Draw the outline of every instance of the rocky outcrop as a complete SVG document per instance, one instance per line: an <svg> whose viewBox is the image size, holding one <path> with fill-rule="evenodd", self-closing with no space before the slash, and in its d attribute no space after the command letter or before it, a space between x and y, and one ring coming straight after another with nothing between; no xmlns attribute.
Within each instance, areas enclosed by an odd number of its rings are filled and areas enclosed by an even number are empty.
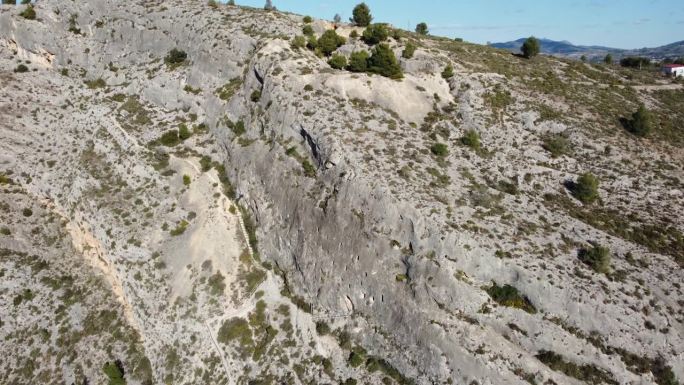
<svg viewBox="0 0 684 385"><path fill-rule="evenodd" d="M289 40L302 30L299 16L238 7L172 2L96 1L84 3L48 0L36 4L38 20L23 20L13 6L0 7L0 112L9 118L0 122L0 176L13 179L0 198L9 202L19 188L29 201L45 198L55 202L72 232L77 258L91 257L107 281L104 297L122 309L121 330L137 330L138 337L96 353L97 363L80 353L63 361L46 363L45 374L67 373L64 381L105 380L102 360L146 363L127 375L128 383L247 383L251 380L294 383L338 383L352 377L364 382L493 384L548 383L662 383L668 374L682 376L681 238L681 152L655 134L648 150L623 133L605 133L615 114L661 94L640 94L632 88L591 86L574 80L584 67L547 57L529 63L487 47L411 35L388 41L397 53L409 39L420 47L412 59L402 59L403 81L333 69L311 51L291 48ZM599 176L601 202L588 207L575 200L562 183L588 170ZM610 247L612 258L609 274L595 272L577 254L593 243ZM21 284L51 296L38 279L29 279L3 260L1 271L11 271L2 299L19 296ZM46 355L81 344L56 342L74 326L50 317L41 327L56 337L37 351ZM17 221L18 230L0 236L0 246L19 262L16 234L30 234L34 224ZM0 369L12 382L38 381L38 374L19 372L21 361L8 362ZM19 340L16 324L0 324L2 350L15 351ZM187 61L169 66L164 59L173 47L187 52ZM622 74L599 68L595 81L623 81ZM53 304L78 313L91 302L64 303L55 294ZM668 102L653 103L662 118L678 113ZM352 39L338 51L344 55L368 46ZM40 241L35 256L46 259L55 247ZM113 329L90 335L110 341L118 336ZM456 75L445 80L440 73L450 62ZM29 66L29 73L14 72L19 60ZM477 133L478 143L462 139L471 129ZM3 320L17 309L0 305ZM33 321L34 311L29 306L19 310ZM20 207L11 206L12 218L21 218Z"/></svg>

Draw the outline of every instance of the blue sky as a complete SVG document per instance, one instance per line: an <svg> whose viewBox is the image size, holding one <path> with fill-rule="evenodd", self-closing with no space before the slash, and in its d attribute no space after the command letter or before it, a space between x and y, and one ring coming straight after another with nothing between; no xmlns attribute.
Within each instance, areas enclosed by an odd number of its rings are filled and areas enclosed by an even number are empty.
<svg viewBox="0 0 684 385"><path fill-rule="evenodd" d="M433 34L454 37L461 37L468 41L479 43L508 41L532 35L555 40L565 40L584 45L601 45L619 48L636 48L660 46L684 39L684 1L680 0L460 0L367 0L376 21L390 23L402 28L413 27L419 22L424 21L428 23ZM331 19L337 12L347 21L353 8L360 0L273 0L273 4L279 9L321 18ZM235 0L239 4L262 7L265 0Z"/></svg>

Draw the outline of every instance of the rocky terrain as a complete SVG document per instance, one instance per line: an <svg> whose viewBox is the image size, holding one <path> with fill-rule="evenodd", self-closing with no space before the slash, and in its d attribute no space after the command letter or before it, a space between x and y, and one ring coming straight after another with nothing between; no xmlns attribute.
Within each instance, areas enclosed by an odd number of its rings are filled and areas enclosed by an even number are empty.
<svg viewBox="0 0 684 385"><path fill-rule="evenodd" d="M28 19L25 6L0 5L0 353L0 375L6 384L592 384L677 384L684 376L684 151L684 89L646 73L545 57L527 60L493 48L397 31L387 40L400 61L403 79L332 69L325 58L292 44L306 24L302 16L198 1L39 0ZM641 104L651 111L655 124L646 138L631 134L624 126ZM348 39L336 52L346 55L369 47L353 34L364 29L343 25L337 32ZM598 178L598 198L579 200L578 187L585 172ZM310 24L317 37L332 25L316 19ZM410 59L401 55L408 43L418 47Z"/></svg>

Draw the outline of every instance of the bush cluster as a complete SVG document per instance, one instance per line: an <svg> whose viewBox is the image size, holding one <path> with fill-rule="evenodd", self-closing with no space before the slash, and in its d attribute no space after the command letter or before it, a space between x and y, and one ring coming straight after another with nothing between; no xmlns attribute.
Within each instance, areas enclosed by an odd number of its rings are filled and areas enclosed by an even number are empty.
<svg viewBox="0 0 684 385"><path fill-rule="evenodd" d="M608 248L601 246L594 246L590 249L581 249L578 256L580 260L591 267L596 272L605 274L609 272L610 268L611 258L610 251Z"/></svg>
<svg viewBox="0 0 684 385"><path fill-rule="evenodd" d="M29 71L29 69L26 65L22 64L20 64L15 68L14 72L17 73L24 73Z"/></svg>
<svg viewBox="0 0 684 385"><path fill-rule="evenodd" d="M448 80L454 76L454 69L452 65L450 64L448 64L443 71L441 75L442 75L443 78Z"/></svg>
<svg viewBox="0 0 684 385"><path fill-rule="evenodd" d="M364 50L360 51L353 52L350 56L348 67L348 70L352 72L366 72L368 67L368 60L370 56L368 52Z"/></svg>
<svg viewBox="0 0 684 385"><path fill-rule="evenodd" d="M413 43L409 42L405 45L403 52L402 50L402 57L406 59L411 59L413 56L415 52L417 47Z"/></svg>
<svg viewBox="0 0 684 385"><path fill-rule="evenodd" d="M590 173L585 173L580 176L577 180L577 182L571 184L570 188L573 196L582 202L586 204L590 204L596 201L599 197L598 191L599 183L598 178Z"/></svg>
<svg viewBox="0 0 684 385"><path fill-rule="evenodd" d="M343 69L347 67L347 60L345 56L340 54L334 54L328 62L331 67L335 69Z"/></svg>
<svg viewBox="0 0 684 385"><path fill-rule="evenodd" d="M644 137L648 135L651 131L653 127L653 119L651 114L642 104L637 111L632 114L632 118L627 123L626 128L633 134L640 137Z"/></svg>
<svg viewBox="0 0 684 385"><path fill-rule="evenodd" d="M316 48L320 50L320 52L326 56L330 56L336 49L345 44L346 40L344 37L338 35L335 30L327 30L317 41Z"/></svg>
<svg viewBox="0 0 684 385"><path fill-rule="evenodd" d="M175 48L168 53L164 60L167 65L172 69L176 68L181 65L186 61L188 56L186 52Z"/></svg>
<svg viewBox="0 0 684 385"><path fill-rule="evenodd" d="M389 27L385 24L377 23L368 26L364 31L362 35L364 42L370 45L378 44L385 41L389 38L390 34Z"/></svg>
<svg viewBox="0 0 684 385"><path fill-rule="evenodd" d="M487 292L493 300L503 306L521 309L529 313L533 314L537 312L536 309L528 298L520 294L517 288L507 284L499 287L495 282L491 287L487 289Z"/></svg>
<svg viewBox="0 0 684 385"><path fill-rule="evenodd" d="M439 157L443 157L448 155L448 148L446 144L440 143L436 143L431 146L431 152L435 155Z"/></svg>
<svg viewBox="0 0 684 385"><path fill-rule="evenodd" d="M651 65L651 61L649 58L643 57L626 57L620 60L620 65L623 67L637 68L648 67Z"/></svg>
<svg viewBox="0 0 684 385"><path fill-rule="evenodd" d="M32 5L28 5L20 14L23 18L30 20L35 20L36 16L36 13L34 8Z"/></svg>
<svg viewBox="0 0 684 385"><path fill-rule="evenodd" d="M464 136L460 139L462 144L469 147L474 150L478 151L481 149L480 136L476 131L471 129L465 132Z"/></svg>
<svg viewBox="0 0 684 385"><path fill-rule="evenodd" d="M382 44L390 37L390 29L387 24L371 24L372 18L367 4L361 3L354 8L352 21L357 25L367 27L363 33L363 41L369 45L374 46L371 54L364 50L351 53L349 58L341 54L334 54L339 47L346 43L346 39L338 35L335 30L327 30L318 39L314 34L313 28L307 24L302 29L304 36L296 36L291 43L291 47L296 50L306 47L315 51L320 56L329 56L328 63L334 69L346 69L352 72L370 72L394 79L399 79L403 78L401 67L392 49L386 44ZM413 44L408 44L402 56L411 57L416 48ZM351 33L350 38L356 38L359 34Z"/></svg>
<svg viewBox="0 0 684 385"><path fill-rule="evenodd" d="M572 144L570 140L564 135L560 134L552 134L544 137L542 147L550 153L553 158L555 158L571 153Z"/></svg>

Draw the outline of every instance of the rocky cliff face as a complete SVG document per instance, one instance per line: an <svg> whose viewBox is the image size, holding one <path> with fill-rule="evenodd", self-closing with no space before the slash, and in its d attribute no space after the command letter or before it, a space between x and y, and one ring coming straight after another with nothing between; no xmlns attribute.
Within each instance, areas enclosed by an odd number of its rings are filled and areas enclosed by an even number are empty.
<svg viewBox="0 0 684 385"><path fill-rule="evenodd" d="M682 170L684 91L677 85L659 85L648 75L542 57L529 62L490 48L403 33L388 41L399 57L408 41L419 47L412 59L401 58L404 80L331 69L326 60L290 44L304 24L300 16L239 7L190 2L45 0L36 4L36 20L21 18L22 7L4 6L0 9L0 175L2 184L0 345L7 358L0 365L10 383L99 383L122 377L128 383L396 383L400 384L643 383L669 384L684 376L682 266L684 256ZM658 123L647 139L636 138L619 124L643 103L654 113ZM600 179L599 201L583 204L572 195L572 181L588 171ZM338 51L346 54L370 47L351 38ZM167 59L174 48L188 55L177 62ZM441 76L447 64L455 69L453 78ZM320 35L328 25L318 20L313 28ZM348 37L353 27L342 27L338 32Z"/></svg>

